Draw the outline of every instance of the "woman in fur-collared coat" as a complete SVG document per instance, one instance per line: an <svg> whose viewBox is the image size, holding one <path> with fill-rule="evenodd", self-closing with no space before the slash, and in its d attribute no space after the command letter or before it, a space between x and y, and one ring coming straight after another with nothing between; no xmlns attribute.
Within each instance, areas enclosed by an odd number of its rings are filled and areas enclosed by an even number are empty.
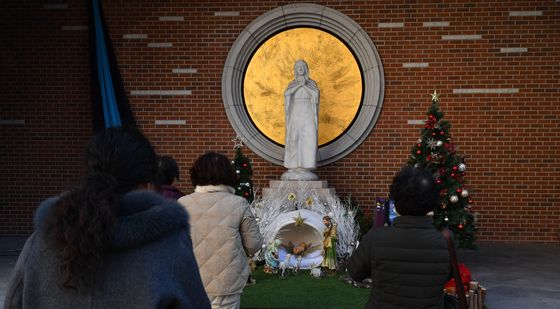
<svg viewBox="0 0 560 309"><path fill-rule="evenodd" d="M195 254L200 270L205 289L210 299L213 308L240 308L240 297L250 272L246 257L253 254L261 248L262 238L247 201L242 197L235 195L236 176L234 172L229 159L223 155L213 152L208 152L197 159L190 171L192 183L195 188L195 192L178 200L185 207L191 216L192 227L191 232Z"/></svg>
<svg viewBox="0 0 560 309"><path fill-rule="evenodd" d="M86 150L87 176L77 188L42 203L35 216L35 231L27 241L17 263L6 296L3 308L210 308L209 300L204 291L192 249L187 212L176 202L144 189L150 188L156 168L156 156L148 140L138 130L118 128L106 130L93 137Z"/></svg>

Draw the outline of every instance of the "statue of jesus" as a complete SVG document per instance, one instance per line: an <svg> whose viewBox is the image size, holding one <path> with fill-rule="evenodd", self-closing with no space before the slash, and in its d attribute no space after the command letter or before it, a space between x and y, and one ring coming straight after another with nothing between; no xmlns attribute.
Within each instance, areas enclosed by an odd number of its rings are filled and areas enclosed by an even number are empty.
<svg viewBox="0 0 560 309"><path fill-rule="evenodd" d="M309 71L307 63L303 60L297 60L294 66L294 70L295 78L290 83L284 93L285 98L284 103L286 128L285 141L285 152L283 165L289 170L280 177L284 180L314 180L319 178L310 171L316 169L317 163L318 137L319 89L316 82L309 78Z"/></svg>

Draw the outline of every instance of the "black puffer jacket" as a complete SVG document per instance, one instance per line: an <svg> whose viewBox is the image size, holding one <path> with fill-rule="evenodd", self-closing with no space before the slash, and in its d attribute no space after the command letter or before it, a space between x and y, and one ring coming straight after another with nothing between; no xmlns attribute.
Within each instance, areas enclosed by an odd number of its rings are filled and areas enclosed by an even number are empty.
<svg viewBox="0 0 560 309"><path fill-rule="evenodd" d="M353 279L359 281L371 276L373 282L373 287L366 308L416 308L443 308L443 286L450 277L450 261L446 243L441 232L434 227L432 218L425 216L402 216L395 219L393 228L373 228L365 235L356 251L349 259L347 267Z"/></svg>

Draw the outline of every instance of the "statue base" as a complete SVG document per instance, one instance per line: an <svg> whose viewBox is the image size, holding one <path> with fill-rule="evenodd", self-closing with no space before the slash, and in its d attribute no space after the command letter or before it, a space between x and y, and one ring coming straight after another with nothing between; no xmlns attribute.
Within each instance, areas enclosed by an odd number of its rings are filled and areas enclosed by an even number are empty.
<svg viewBox="0 0 560 309"><path fill-rule="evenodd" d="M294 169L289 169L281 176L281 180L286 180L284 181L293 180L297 180L306 181L317 180L319 179L317 175L310 171L310 170L302 168L296 168Z"/></svg>

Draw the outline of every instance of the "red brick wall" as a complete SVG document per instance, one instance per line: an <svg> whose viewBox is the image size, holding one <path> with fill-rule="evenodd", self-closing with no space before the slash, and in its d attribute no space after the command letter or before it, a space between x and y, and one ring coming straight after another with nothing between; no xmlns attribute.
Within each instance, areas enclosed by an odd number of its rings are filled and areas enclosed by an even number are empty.
<svg viewBox="0 0 560 309"><path fill-rule="evenodd" d="M424 119L433 89L441 93L441 107L453 125L451 133L460 153L467 156L467 181L478 215L481 241L560 243L559 161L556 153L560 139L559 121L560 35L560 1L421 1L418 5L406 1L314 1L347 14L362 26L376 45L384 66L386 86L382 112L376 126L366 141L347 157L333 164L319 168L317 174L343 197L350 194L369 212L375 197L387 195L391 177L406 161L410 148L419 136L421 126L407 124L408 120ZM275 7L294 1L105 1L105 14L127 90L192 90L192 96L128 96L137 120L160 152L174 156L179 162L184 177L178 186L190 192L187 169L197 156L207 150L217 150L232 156L234 132L225 113L221 95L221 73L229 49L240 32L255 18ZM3 187L0 199L0 234L24 234L29 232L32 213L40 199L60 191L80 175L79 156L90 132L87 49L87 31L62 31L62 25L87 25L86 12L82 1L69 1L67 9L45 9L28 1L9 8L6 20L7 45L2 47L2 84L6 90L1 93L1 119L25 119L25 126L1 125L0 171ZM267 187L269 179L278 179L283 170L245 149L246 154L253 160L256 188ZM516 93L494 94L460 94L453 90L470 88L519 89ZM453 41L441 39L443 35L480 35L481 39ZM156 125L154 120L185 119L186 125ZM427 68L404 68L403 63L429 62ZM424 27L423 22L450 22L448 27ZM175 68L197 69L195 74L170 73ZM159 21L161 16L183 16L185 21ZM378 23L405 23L403 28L382 28ZM173 43L171 48L149 48L147 43ZM537 12L536 16L510 16L510 11ZM527 52L503 53L500 48L527 48ZM123 34L147 34L145 39L124 39ZM239 16L214 16L219 11L239 12Z"/></svg>
<svg viewBox="0 0 560 309"><path fill-rule="evenodd" d="M86 25L87 13L82 6L69 5L68 9L46 10L38 1L3 1L0 5L0 86L0 121L13 120L23 120L26 125L0 125L0 231L0 235L24 235L32 232L32 217L34 211L42 199L60 192L78 178L82 170L82 160L83 146L90 136L91 121L89 99L89 78L87 48L87 31L65 31L62 27L80 25Z"/></svg>

